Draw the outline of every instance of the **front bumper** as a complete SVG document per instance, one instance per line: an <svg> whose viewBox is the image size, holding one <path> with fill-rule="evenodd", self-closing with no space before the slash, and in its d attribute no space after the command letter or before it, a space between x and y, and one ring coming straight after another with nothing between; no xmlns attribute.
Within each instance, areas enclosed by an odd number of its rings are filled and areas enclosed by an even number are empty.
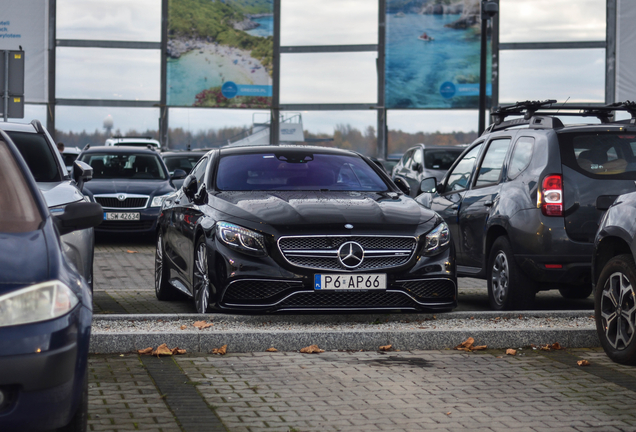
<svg viewBox="0 0 636 432"><path fill-rule="evenodd" d="M296 312L390 311L429 312L451 310L457 306L457 284L454 252L451 247L435 256L414 256L403 266L376 271L361 271L358 273L385 273L387 277L387 289L351 290L314 290L314 279L316 274L327 274L352 273L344 272L303 269L287 265L281 265L271 257L252 257L232 251L216 241L215 283L218 309L230 311L271 312Z"/></svg>
<svg viewBox="0 0 636 432"><path fill-rule="evenodd" d="M58 428L67 424L77 408L82 392L85 372L87 367L87 357L90 334L91 312L81 305L68 314L53 320L30 324L0 328L0 389L3 393L4 403L0 404L0 430L45 430Z"/></svg>
<svg viewBox="0 0 636 432"><path fill-rule="evenodd" d="M161 207L152 207L139 210L113 209L104 209L104 214L112 212L121 213L140 213L140 219L133 221L125 220L107 221L104 215L104 221L95 228L95 232L100 233L108 232L111 233L128 233L132 232L139 233L155 233L158 217L161 211Z"/></svg>

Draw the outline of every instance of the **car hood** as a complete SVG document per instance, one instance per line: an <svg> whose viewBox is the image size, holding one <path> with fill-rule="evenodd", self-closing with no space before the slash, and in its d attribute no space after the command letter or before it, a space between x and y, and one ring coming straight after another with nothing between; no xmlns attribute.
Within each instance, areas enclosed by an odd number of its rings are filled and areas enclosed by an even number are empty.
<svg viewBox="0 0 636 432"><path fill-rule="evenodd" d="M157 180L141 180L119 179L93 179L84 187L94 194L110 194L121 193L147 195L160 195L174 192L174 188L170 185L168 180L159 181Z"/></svg>
<svg viewBox="0 0 636 432"><path fill-rule="evenodd" d="M381 231L395 230L398 226L412 232L417 225L424 224L435 217L435 213L422 207L410 197L393 193L355 192L314 192L310 191L294 192L224 192L216 195L209 203L218 210L233 216L259 223L265 223L277 228L306 226L318 231L322 228L337 227L342 230L346 223L360 229L369 228Z"/></svg>
<svg viewBox="0 0 636 432"><path fill-rule="evenodd" d="M71 181L64 181L62 182L41 182L37 183L38 187L42 193L46 201L48 207L50 208L82 200L83 196Z"/></svg>
<svg viewBox="0 0 636 432"><path fill-rule="evenodd" d="M41 229L33 232L15 234L11 233L0 233L0 295L25 286L49 280L49 265L45 235Z"/></svg>

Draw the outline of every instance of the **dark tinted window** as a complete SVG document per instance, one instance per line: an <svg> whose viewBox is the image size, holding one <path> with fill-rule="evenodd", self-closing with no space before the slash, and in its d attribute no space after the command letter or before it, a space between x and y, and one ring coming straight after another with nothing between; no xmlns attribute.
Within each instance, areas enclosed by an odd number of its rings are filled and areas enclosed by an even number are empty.
<svg viewBox="0 0 636 432"><path fill-rule="evenodd" d="M487 150L480 167L475 184L475 187L479 187L493 185L498 183L500 179L504 160L511 142L509 138L498 139L491 142Z"/></svg>
<svg viewBox="0 0 636 432"><path fill-rule="evenodd" d="M48 144L45 138L40 134L20 132L6 132L15 144L23 157L37 182L56 182L61 181L61 176L55 156L52 149Z"/></svg>
<svg viewBox="0 0 636 432"><path fill-rule="evenodd" d="M387 191L388 187L370 166L358 156L282 152L277 154L267 153L232 155L222 156L219 162L216 181L218 189L223 190L331 190L354 191Z"/></svg>
<svg viewBox="0 0 636 432"><path fill-rule="evenodd" d="M71 154L63 153L62 156L64 160L66 166L72 166L75 160L77 159L78 155L79 154Z"/></svg>
<svg viewBox="0 0 636 432"><path fill-rule="evenodd" d="M636 179L636 135L632 134L610 132L612 133L567 133L558 135L563 163L571 168L590 177L595 178Z"/></svg>
<svg viewBox="0 0 636 432"><path fill-rule="evenodd" d="M517 140L511 159L508 170L508 176L511 180L516 177L527 168L531 160L534 146L534 138L530 137L522 137Z"/></svg>
<svg viewBox="0 0 636 432"><path fill-rule="evenodd" d="M462 149L452 150L443 150L425 150L424 157L424 165L426 169L444 170L448 170L463 151Z"/></svg>
<svg viewBox="0 0 636 432"><path fill-rule="evenodd" d="M167 178L159 156L146 154L119 154L97 153L83 154L81 161L93 166L93 178L112 178L163 180Z"/></svg>
<svg viewBox="0 0 636 432"><path fill-rule="evenodd" d="M448 177L446 192L462 190L467 188L469 179L476 161L479 152L483 144L479 144L468 152L458 163Z"/></svg>
<svg viewBox="0 0 636 432"><path fill-rule="evenodd" d="M0 141L0 232L11 233L29 232L38 228L43 219L38 209L32 194L24 177L5 142Z"/></svg>
<svg viewBox="0 0 636 432"><path fill-rule="evenodd" d="M175 169L182 169L188 174L202 156L198 155L184 154L185 155L171 156L164 157L164 161L167 167L170 172L174 172Z"/></svg>
<svg viewBox="0 0 636 432"><path fill-rule="evenodd" d="M199 162L196 166L193 171L193 173L197 180L197 189L200 188L204 180L204 177L207 166L207 158L204 159L199 161Z"/></svg>

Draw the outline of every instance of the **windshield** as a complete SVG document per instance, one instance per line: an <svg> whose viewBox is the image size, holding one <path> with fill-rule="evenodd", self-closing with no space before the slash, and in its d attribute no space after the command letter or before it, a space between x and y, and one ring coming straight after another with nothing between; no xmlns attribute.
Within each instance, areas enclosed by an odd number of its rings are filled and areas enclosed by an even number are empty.
<svg viewBox="0 0 636 432"><path fill-rule="evenodd" d="M424 157L424 164L426 169L444 170L448 170L452 166L453 162L457 159L462 152L462 149L452 150L447 149L443 150L425 150Z"/></svg>
<svg viewBox="0 0 636 432"><path fill-rule="evenodd" d="M201 159L202 155L189 155L185 154L187 155L171 156L164 157L164 161L167 167L170 172L174 172L175 169L181 169L188 172L195 166L197 162Z"/></svg>
<svg viewBox="0 0 636 432"><path fill-rule="evenodd" d="M559 134L559 140L563 163L571 168L588 176L594 178L636 179L636 134L609 132L611 133L567 133Z"/></svg>
<svg viewBox="0 0 636 432"><path fill-rule="evenodd" d="M0 232L9 233L17 233L35 231L43 220L23 175L15 161L6 143L0 140Z"/></svg>
<svg viewBox="0 0 636 432"><path fill-rule="evenodd" d="M312 154L308 152L288 152L275 153L265 153L230 155L224 156L220 159L216 180L218 190L236 190L240 191L255 190L282 190L325 191L329 190L350 191L388 191L388 187L375 171L361 158L357 156L322 154Z"/></svg>
<svg viewBox="0 0 636 432"><path fill-rule="evenodd" d="M36 182L57 182L61 181L61 175L54 155L44 136L36 133L15 132L7 131L7 133L18 149L28 166Z"/></svg>
<svg viewBox="0 0 636 432"><path fill-rule="evenodd" d="M159 157L154 155L142 154L119 154L97 153L91 153L82 155L81 160L93 167L93 179L140 179L165 180L167 177Z"/></svg>

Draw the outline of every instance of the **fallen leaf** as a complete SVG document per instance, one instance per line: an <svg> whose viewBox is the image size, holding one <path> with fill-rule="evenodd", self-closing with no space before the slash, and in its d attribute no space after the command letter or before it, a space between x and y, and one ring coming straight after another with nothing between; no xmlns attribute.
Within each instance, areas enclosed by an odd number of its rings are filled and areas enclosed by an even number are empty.
<svg viewBox="0 0 636 432"><path fill-rule="evenodd" d="M306 353L310 354L315 353L321 353L325 351L321 349L316 345L315 344L301 349L300 352L302 353Z"/></svg>
<svg viewBox="0 0 636 432"><path fill-rule="evenodd" d="M187 325L183 325L179 328L182 330L183 330L187 329Z"/></svg>
<svg viewBox="0 0 636 432"><path fill-rule="evenodd" d="M271 347L266 350L268 352L275 352L279 351L275 348Z"/></svg>
<svg viewBox="0 0 636 432"><path fill-rule="evenodd" d="M589 366L590 364L591 363L587 360L579 360L581 361L577 361L577 365L580 366Z"/></svg>
<svg viewBox="0 0 636 432"><path fill-rule="evenodd" d="M197 321L193 323L193 326L199 329L200 330L210 327L214 325L213 323L207 323L204 321Z"/></svg>
<svg viewBox="0 0 636 432"><path fill-rule="evenodd" d="M552 346L551 345L552 349L557 350L561 350L562 348L558 342L555 342Z"/></svg>
<svg viewBox="0 0 636 432"><path fill-rule="evenodd" d="M545 346L541 346L541 348L540 349L544 351L559 350L563 349L559 343L557 342L553 344L546 344Z"/></svg>
<svg viewBox="0 0 636 432"><path fill-rule="evenodd" d="M447 416L451 415L452 412L448 412L444 414L448 415Z"/></svg>
<svg viewBox="0 0 636 432"><path fill-rule="evenodd" d="M138 253L138 251L130 250L125 251L130 254Z"/></svg>
<svg viewBox="0 0 636 432"><path fill-rule="evenodd" d="M138 354L143 355L151 355L153 350L153 348L151 347L147 347L147 348L139 350L138 349Z"/></svg>
<svg viewBox="0 0 636 432"><path fill-rule="evenodd" d="M472 351L477 350L482 350L487 349L487 345L482 345L484 346L472 346L471 349Z"/></svg>
<svg viewBox="0 0 636 432"><path fill-rule="evenodd" d="M381 351L390 351L392 347L392 345L388 344L390 345L380 346L379 349Z"/></svg>
<svg viewBox="0 0 636 432"><path fill-rule="evenodd" d="M172 350L167 347L167 343L166 345L165 343L158 346L156 350L152 351L152 355L160 356L161 355L173 355Z"/></svg>
<svg viewBox="0 0 636 432"><path fill-rule="evenodd" d="M177 347L171 350L172 354L174 355L178 355L185 354L186 353L186 349L181 349Z"/></svg>
<svg viewBox="0 0 636 432"><path fill-rule="evenodd" d="M517 352L515 349L507 349L506 351L506 355L510 355L515 356Z"/></svg>
<svg viewBox="0 0 636 432"><path fill-rule="evenodd" d="M465 351L467 352L471 352L475 350L482 350L487 349L487 345L479 346L474 346L474 338L470 337L467 339L459 345L454 348L457 350Z"/></svg>
<svg viewBox="0 0 636 432"><path fill-rule="evenodd" d="M220 348L215 348L212 350L212 354L214 354L225 355L227 351L227 345L228 344L224 345Z"/></svg>

